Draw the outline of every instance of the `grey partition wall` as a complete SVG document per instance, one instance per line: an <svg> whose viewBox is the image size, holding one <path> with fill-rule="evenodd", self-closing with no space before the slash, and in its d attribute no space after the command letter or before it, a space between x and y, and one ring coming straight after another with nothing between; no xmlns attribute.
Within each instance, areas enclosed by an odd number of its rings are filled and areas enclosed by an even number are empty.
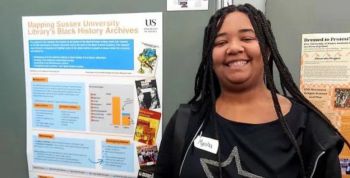
<svg viewBox="0 0 350 178"><path fill-rule="evenodd" d="M214 6L214 1L210 1L210 10L206 11L186 11L166 12L166 0L149 0L145 1L139 0L32 0L28 1L24 0L1 0L0 4L0 79L1 83L0 92L0 117L1 121L0 128L0 177L13 178L23 178L28 177L28 172L26 154L26 119L24 67L21 16L37 16L60 15L83 14L110 14L125 13L148 12L163 12L163 55L163 75L163 110L164 126L168 121L170 116L179 103L186 102L193 92L192 87L197 65L198 65L200 58L203 29L209 17L215 9Z"/></svg>

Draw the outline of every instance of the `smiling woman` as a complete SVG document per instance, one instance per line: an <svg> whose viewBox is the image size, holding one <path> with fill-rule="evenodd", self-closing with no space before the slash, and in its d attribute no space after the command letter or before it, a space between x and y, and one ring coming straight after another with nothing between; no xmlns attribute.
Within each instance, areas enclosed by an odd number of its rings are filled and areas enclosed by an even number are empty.
<svg viewBox="0 0 350 178"><path fill-rule="evenodd" d="M349 144L344 138L323 114L303 96L294 82L277 49L276 43L269 22L261 12L248 4L236 6L232 5L219 10L211 17L205 30L202 60L196 76L195 87L195 96L190 100L188 105L180 107L171 119L165 131L160 148L155 177L251 177L255 178L268 177L316 177L320 178L327 177L341 178L338 155L342 148L344 141ZM275 63L281 82L282 92L276 89L272 69Z"/></svg>
<svg viewBox="0 0 350 178"><path fill-rule="evenodd" d="M259 85L260 89L264 89L266 87L263 81L263 62L258 41L255 35L255 33L247 15L240 12L235 12L227 15L214 41L213 54L213 69L220 82L220 86L221 90L242 90L248 87L247 85Z"/></svg>

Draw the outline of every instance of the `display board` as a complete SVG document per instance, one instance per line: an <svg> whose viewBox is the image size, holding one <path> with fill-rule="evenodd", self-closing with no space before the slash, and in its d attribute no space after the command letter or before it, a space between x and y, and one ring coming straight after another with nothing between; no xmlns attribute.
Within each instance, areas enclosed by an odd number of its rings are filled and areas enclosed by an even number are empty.
<svg viewBox="0 0 350 178"><path fill-rule="evenodd" d="M350 139L349 131L350 127L349 119L350 117L350 88L349 83L350 79L349 75L350 59L350 33L325 33L323 34L303 34L302 39L301 69L300 80L300 89L304 96L312 102L320 111L324 113L331 122L343 135L346 139ZM339 155L343 175L349 177L350 171L350 152L348 147L344 147L343 152Z"/></svg>
<svg viewBox="0 0 350 178"><path fill-rule="evenodd" d="M1 25L0 34L2 48L0 50L0 79L3 84L0 88L0 94L1 98L0 103L1 109L0 116L2 123L0 126L0 139L2 143L0 147L1 163L1 177L22 178L29 176L26 149L26 138L27 133L26 124L26 101L24 55L24 51L22 25L22 16L55 16L78 15L120 14L129 13L145 13L162 12L163 30L163 80L163 93L159 94L163 99L162 104L161 102L163 126L167 124L176 107L181 103L186 102L192 96L193 90L193 81L195 77L195 72L194 68L199 64L201 51L203 30L207 20L214 10L214 3L209 3L210 11L192 11L166 12L166 1L160 0L138 1L140 0L106 0L102 1L86 0L68 0L56 1L34 0L29 2L22 0L5 0L1 2L0 11L0 21ZM143 87L141 91L146 93L152 89L148 89L146 85L152 88L153 84L152 80L144 81L140 78L138 85L135 80L133 86L140 85ZM95 102L105 102L103 99L108 90L114 90L114 86L107 85L103 85L105 92L95 92L96 95L102 96L100 100ZM101 82L96 80L83 92L94 92ZM103 128L96 122L90 128L97 131ZM74 83L74 88L81 88L81 83ZM113 128L104 127L108 132L112 132ZM93 162L97 163L101 159L97 156ZM134 97L138 95L135 88L131 88L134 92ZM136 110L133 117L137 117L140 115ZM134 104L139 104L138 97ZM128 124L127 119L124 119L124 124ZM141 150L138 146L134 152ZM149 150L154 149L150 147L144 149ZM184 44L184 39L192 39L188 40ZM143 51L136 51L137 55ZM83 107L90 107L87 103ZM51 135L40 135L43 137Z"/></svg>
<svg viewBox="0 0 350 178"><path fill-rule="evenodd" d="M161 139L161 128L163 75L162 12L155 13L137 13L90 15L42 16L29 16L23 17L23 38L26 88L27 118L27 152L29 173L30 177L94 177L98 176L113 177L137 177L140 168L151 175L154 171L156 161L157 149ZM156 148L145 152L137 152L135 147L147 147Z"/></svg>

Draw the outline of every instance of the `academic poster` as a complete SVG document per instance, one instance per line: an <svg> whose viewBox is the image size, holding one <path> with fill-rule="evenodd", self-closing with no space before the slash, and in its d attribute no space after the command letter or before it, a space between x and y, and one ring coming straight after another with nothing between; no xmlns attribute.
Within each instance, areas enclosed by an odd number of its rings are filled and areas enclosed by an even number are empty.
<svg viewBox="0 0 350 178"><path fill-rule="evenodd" d="M162 96L162 65L163 61L162 26L162 13L135 13L130 14L73 15L59 16L30 16L22 18L26 92L27 142L27 153L29 177L34 178L48 177L52 178L127 177L138 177L140 165L144 166L145 161L155 163L157 151L161 138L161 132L155 132L161 130ZM143 100L139 100L141 91L154 100L155 104L150 103L147 108L149 113L157 113L157 124L149 125L144 121L144 127L151 131L137 132L138 136L143 138L145 134L153 133L150 142L144 143L134 139L136 126L138 121ZM143 162L139 161L140 148L145 148L152 151L152 158L148 154ZM140 87L135 86L140 83Z"/></svg>
<svg viewBox="0 0 350 178"><path fill-rule="evenodd" d="M306 98L307 98L331 120L332 123L349 141L350 137L350 33L330 33L328 34L304 34L302 37L301 72L300 79L300 88ZM346 145L340 155L340 160L343 177L350 177L350 152Z"/></svg>

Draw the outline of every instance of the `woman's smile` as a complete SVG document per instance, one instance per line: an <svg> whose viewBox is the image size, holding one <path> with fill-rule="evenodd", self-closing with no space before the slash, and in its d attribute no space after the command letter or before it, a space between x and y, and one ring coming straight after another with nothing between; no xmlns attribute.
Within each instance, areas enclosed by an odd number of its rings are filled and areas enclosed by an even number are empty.
<svg viewBox="0 0 350 178"><path fill-rule="evenodd" d="M231 60L233 61L225 62L227 63L223 64L231 69L240 69L245 66L251 61L247 60Z"/></svg>

